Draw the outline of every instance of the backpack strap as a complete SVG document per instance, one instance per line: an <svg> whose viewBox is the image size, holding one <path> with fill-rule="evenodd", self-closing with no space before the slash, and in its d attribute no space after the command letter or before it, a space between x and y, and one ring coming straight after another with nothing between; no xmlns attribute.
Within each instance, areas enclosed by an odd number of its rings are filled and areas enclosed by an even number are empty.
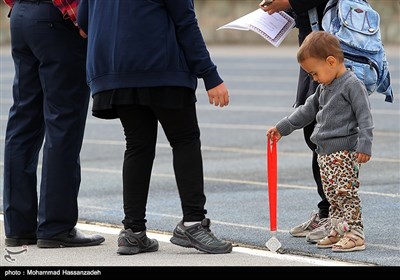
<svg viewBox="0 0 400 280"><path fill-rule="evenodd" d="M324 9L323 13L324 17L326 16L329 18L326 20L322 20L321 24L322 28L321 30L319 27L319 20L317 7L315 7L309 10L308 11L309 18L312 31L326 30L327 31L328 30L324 28L324 22L326 21L330 22L330 18L333 16L329 14L333 11L336 11L332 8L336 8L337 5L340 0L328 0ZM364 0L362 0L366 2L368 1Z"/></svg>
<svg viewBox="0 0 400 280"><path fill-rule="evenodd" d="M309 10L308 9L309 20L310 18L310 23L312 31L318 31L320 30L319 25L318 15L317 8L315 7Z"/></svg>

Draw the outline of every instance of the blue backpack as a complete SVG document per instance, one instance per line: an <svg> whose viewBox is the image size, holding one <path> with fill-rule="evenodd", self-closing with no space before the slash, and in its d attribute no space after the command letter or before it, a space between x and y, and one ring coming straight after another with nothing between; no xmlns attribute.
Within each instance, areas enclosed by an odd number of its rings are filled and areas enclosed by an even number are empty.
<svg viewBox="0 0 400 280"><path fill-rule="evenodd" d="M387 61L380 33L380 16L371 6L366 0L329 0L324 11L322 22L322 26L323 30L335 35L339 40L344 53L346 67L351 69L356 75L365 85L369 94L376 92L386 95L385 101L389 102L393 102L393 93L390 81L390 75ZM317 10L314 8L309 11L311 27L314 32L319 30Z"/></svg>

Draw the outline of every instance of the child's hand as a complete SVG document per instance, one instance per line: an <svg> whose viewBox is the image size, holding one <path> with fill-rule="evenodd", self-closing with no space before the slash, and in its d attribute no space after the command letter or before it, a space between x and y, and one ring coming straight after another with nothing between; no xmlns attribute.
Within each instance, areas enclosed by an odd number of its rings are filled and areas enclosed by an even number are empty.
<svg viewBox="0 0 400 280"><path fill-rule="evenodd" d="M280 133L279 132L276 127L274 127L270 128L267 132L267 134L266 134L269 139L276 140L278 142L281 138L282 137Z"/></svg>
<svg viewBox="0 0 400 280"><path fill-rule="evenodd" d="M365 163L369 161L371 157L371 156L366 154L360 153L356 153L357 161L359 163Z"/></svg>

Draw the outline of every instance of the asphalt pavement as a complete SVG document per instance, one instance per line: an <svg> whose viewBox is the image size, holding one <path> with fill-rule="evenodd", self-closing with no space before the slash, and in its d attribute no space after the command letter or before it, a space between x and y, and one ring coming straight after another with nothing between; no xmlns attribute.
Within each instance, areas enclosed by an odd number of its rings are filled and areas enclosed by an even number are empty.
<svg viewBox="0 0 400 280"><path fill-rule="evenodd" d="M86 267L86 270L92 270L92 267L147 267L151 266L162 267L192 267L197 266L206 267L211 266L220 267L224 266L233 267L256 267L303 266L338 266L342 267L353 266L360 266L363 264L336 261L325 259L287 255L258 249L235 245L231 254L216 255L204 253L192 248L185 248L177 246L169 242L170 234L152 231L148 231L149 238L155 238L159 243L159 250L156 252L125 256L117 254L117 240L120 229L112 226L99 225L84 223L79 223L77 228L87 233L94 233L103 235L106 240L103 244L96 246L73 248L65 248L47 249L39 248L35 245L16 247L6 247L2 249L1 266L13 268L24 267L34 267L40 270L45 270L51 267ZM1 241L2 248L4 245L4 234L2 234Z"/></svg>
<svg viewBox="0 0 400 280"><path fill-rule="evenodd" d="M236 246L232 254L215 256L202 253L192 249L180 248L169 243L169 237L182 215L172 167L172 157L170 148L160 126L147 210L148 229L161 243L159 252L136 256L117 256L116 251L116 239L123 220L121 170L125 143L121 126L117 119L107 121L94 118L89 113L81 157L82 171L82 182L79 196L80 226L97 226L83 230L104 233L107 242L100 246L88 248L68 248L45 250L30 246L22 253L14 255L15 262L11 263L6 260L7 250L13 250L18 248L5 248L2 234L2 266L86 266L90 267L109 266L181 266L256 267L305 266L322 267L326 265L350 266L397 267L400 263L400 126L400 46L387 46L387 52L396 102L391 104L384 101L384 96L376 93L370 97L375 126L372 160L362 167L360 175L364 225L366 234L366 251L346 253L334 253L329 250L322 250L300 238L291 237L288 232L291 227L305 221L316 208L319 199L311 171L311 153L304 141L301 130L278 142L278 226L277 237L283 246L278 253L269 252L265 245L271 236L269 229L269 214L265 164L265 131L283 117L292 112L297 84L298 67L295 57L297 48L292 46L271 47L267 45L253 46L237 46L210 46L210 53L229 89L230 95L230 105L225 108L217 108L208 104L208 99L201 79L197 93L198 118L201 132L208 216L212 223L211 229L221 238L232 241ZM0 50L1 150L0 165L3 166L4 134L8 111L12 103L11 92L14 69L9 49L6 45Z"/></svg>

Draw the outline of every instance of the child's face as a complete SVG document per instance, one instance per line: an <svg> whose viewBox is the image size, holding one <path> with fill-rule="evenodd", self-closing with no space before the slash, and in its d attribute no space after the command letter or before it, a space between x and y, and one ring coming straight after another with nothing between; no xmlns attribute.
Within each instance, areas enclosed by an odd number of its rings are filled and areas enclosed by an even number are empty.
<svg viewBox="0 0 400 280"><path fill-rule="evenodd" d="M315 81L322 84L327 85L331 84L334 79L338 76L338 72L337 61L334 57L330 56L325 59L314 58L312 57L306 59L299 64L310 76Z"/></svg>

